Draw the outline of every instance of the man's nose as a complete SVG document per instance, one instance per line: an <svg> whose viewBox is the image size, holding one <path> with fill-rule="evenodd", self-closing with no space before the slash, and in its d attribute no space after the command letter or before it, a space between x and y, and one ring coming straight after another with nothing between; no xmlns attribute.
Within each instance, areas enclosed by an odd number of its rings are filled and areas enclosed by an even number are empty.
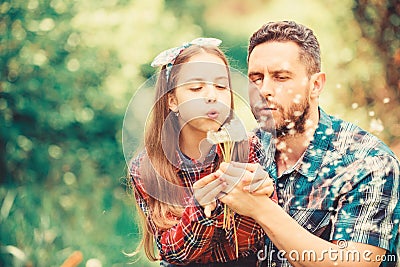
<svg viewBox="0 0 400 267"><path fill-rule="evenodd" d="M269 97L273 97L275 93L272 85L269 79L264 79L262 85L260 89L260 93L263 97L267 98Z"/></svg>

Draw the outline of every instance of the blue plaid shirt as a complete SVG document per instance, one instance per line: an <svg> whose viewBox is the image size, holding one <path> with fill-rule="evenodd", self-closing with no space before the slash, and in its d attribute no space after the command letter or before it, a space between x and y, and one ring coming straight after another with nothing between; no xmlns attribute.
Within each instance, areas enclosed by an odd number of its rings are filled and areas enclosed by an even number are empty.
<svg viewBox="0 0 400 267"><path fill-rule="evenodd" d="M396 254L400 213L399 196L399 161L390 149L376 137L352 124L328 115L320 108L320 120L313 139L300 160L291 168L278 177L275 161L266 165L267 170L272 178L276 181L279 205L304 228L325 240L339 240L343 242L350 241L368 244L387 249L386 261L381 262L381 266L395 266L395 259L391 258ZM263 266L275 267L280 266L292 266L266 236ZM270 147L271 136L259 130L257 134L263 143L264 147ZM316 255L317 259L322 255Z"/></svg>

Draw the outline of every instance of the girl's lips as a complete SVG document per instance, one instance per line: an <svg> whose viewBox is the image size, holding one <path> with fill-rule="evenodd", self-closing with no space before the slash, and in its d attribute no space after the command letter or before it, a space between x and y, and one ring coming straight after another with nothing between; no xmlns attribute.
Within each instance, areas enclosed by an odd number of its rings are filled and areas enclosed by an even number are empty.
<svg viewBox="0 0 400 267"><path fill-rule="evenodd" d="M207 114L207 117L214 120L218 118L219 114L219 112L214 110L211 110L213 111L209 111Z"/></svg>

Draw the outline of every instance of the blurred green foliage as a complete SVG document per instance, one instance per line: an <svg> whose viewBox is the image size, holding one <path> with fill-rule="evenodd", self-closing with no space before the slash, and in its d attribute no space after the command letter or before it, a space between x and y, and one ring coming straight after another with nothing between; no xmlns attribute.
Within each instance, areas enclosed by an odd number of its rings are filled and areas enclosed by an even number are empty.
<svg viewBox="0 0 400 267"><path fill-rule="evenodd" d="M75 249L82 252L85 260L78 266L85 266L89 259L97 259L105 266L127 266L131 260L122 253L134 250L139 239L132 201L125 190L126 166L121 144L121 131L125 109L136 89L156 71L148 66L153 57L161 51L200 36L220 38L233 67L246 72L247 41L251 33L270 20L291 19L312 27L320 40L323 54L323 68L328 74L328 84L320 104L330 112L358 123L368 130L372 130L399 154L400 148L399 72L400 56L399 43L400 7L396 1L332 1L274 1L254 0L245 2L238 0L219 1L139 0L126 1L110 0L65 1L61 0L14 0L0 2L0 226L0 266L59 266ZM137 266L155 265L142 260L132 265Z"/></svg>

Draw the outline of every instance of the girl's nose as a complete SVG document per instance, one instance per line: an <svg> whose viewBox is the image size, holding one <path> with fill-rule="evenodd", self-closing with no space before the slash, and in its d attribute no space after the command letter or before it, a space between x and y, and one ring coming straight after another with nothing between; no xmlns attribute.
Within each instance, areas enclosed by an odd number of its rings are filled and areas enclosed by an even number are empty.
<svg viewBox="0 0 400 267"><path fill-rule="evenodd" d="M206 87L207 87L205 99L206 103L212 103L216 102L217 99L216 90L213 84L211 83L209 84L207 84Z"/></svg>

